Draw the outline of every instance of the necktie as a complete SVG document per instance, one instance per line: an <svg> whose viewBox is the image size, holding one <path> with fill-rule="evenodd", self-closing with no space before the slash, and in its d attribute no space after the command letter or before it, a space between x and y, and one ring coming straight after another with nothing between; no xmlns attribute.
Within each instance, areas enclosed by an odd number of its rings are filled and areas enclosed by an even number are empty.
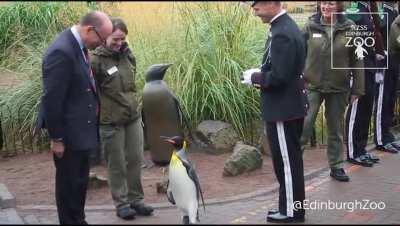
<svg viewBox="0 0 400 226"><path fill-rule="evenodd" d="M85 46L83 49L82 49L85 55L85 60L88 66L88 69L89 79L91 83L91 85L95 92L96 92L96 85L95 80L93 74L93 72L91 68L91 64L89 55L88 50ZM99 115L99 106L97 103L96 110L96 115Z"/></svg>
<svg viewBox="0 0 400 226"><path fill-rule="evenodd" d="M88 69L89 79L94 90L96 93L96 86L95 81L91 67L90 57L88 51L89 50L85 47L84 46L83 51L85 55L85 60L88 66Z"/></svg>

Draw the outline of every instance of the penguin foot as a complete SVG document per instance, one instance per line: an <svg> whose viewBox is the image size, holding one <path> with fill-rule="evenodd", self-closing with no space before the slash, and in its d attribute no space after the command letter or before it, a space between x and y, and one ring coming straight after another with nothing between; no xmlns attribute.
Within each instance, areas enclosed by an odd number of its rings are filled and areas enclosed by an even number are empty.
<svg viewBox="0 0 400 226"><path fill-rule="evenodd" d="M189 216L183 216L182 223L182 224L187 225L191 224L190 223L189 218Z"/></svg>

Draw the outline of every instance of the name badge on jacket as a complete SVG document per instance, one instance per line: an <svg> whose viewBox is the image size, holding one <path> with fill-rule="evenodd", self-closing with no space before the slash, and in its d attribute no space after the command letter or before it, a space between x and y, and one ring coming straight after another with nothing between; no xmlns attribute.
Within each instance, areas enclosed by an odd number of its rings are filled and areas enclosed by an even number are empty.
<svg viewBox="0 0 400 226"><path fill-rule="evenodd" d="M313 38L321 38L322 36L322 34L320 33L313 33Z"/></svg>
<svg viewBox="0 0 400 226"><path fill-rule="evenodd" d="M111 68L107 70L107 72L110 76L114 74L114 73L118 71L117 67L115 66L111 67Z"/></svg>

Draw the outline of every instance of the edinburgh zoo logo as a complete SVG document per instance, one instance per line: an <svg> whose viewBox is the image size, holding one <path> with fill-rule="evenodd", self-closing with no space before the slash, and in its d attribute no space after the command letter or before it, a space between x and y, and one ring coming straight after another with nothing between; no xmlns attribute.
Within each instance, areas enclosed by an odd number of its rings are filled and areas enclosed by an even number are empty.
<svg viewBox="0 0 400 226"><path fill-rule="evenodd" d="M371 21L370 27L369 25L359 23L350 25L350 28L343 31L344 37L342 35L340 44L334 43L336 37L331 39L331 60L332 69L387 69L387 57L383 60L386 62L382 62L374 67L367 67L364 63L365 58L374 59L376 53L381 52L383 56L388 52L386 47L384 46L384 42L388 42L387 38L388 36L388 27L386 21L388 17L383 15L386 13L377 13L380 19L379 23L380 25L379 29L375 29L375 24ZM373 18L371 13L367 12L363 13L359 12L360 13L351 13L341 14L354 21L365 21ZM345 61L343 61L343 53L348 51L351 52L349 61L359 61L364 62L361 64L352 64L352 66ZM362 67L356 67L353 65L362 65ZM332 32L339 32L332 29ZM384 36L387 40L382 40ZM379 34L375 33L379 31Z"/></svg>
<svg viewBox="0 0 400 226"><path fill-rule="evenodd" d="M375 44L375 39L373 35L373 32L366 32L366 34L372 34L372 36L363 37L359 35L355 36L351 35L346 35L347 41L345 46L349 48L355 48L354 53L356 56L357 60L363 60L368 53L367 49L365 48L374 48ZM368 27L365 25L351 25L352 29L359 27L364 30Z"/></svg>

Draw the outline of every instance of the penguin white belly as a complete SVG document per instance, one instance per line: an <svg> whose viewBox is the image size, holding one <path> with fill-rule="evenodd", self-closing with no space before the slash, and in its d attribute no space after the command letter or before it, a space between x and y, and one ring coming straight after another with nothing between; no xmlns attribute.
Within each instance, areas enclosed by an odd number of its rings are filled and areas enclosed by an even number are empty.
<svg viewBox="0 0 400 226"><path fill-rule="evenodd" d="M169 185L171 189L177 207L183 211L185 215L189 215L189 217L196 217L198 205L197 194L196 188L194 183L189 177L186 170L183 166L177 167L170 166L169 173Z"/></svg>

